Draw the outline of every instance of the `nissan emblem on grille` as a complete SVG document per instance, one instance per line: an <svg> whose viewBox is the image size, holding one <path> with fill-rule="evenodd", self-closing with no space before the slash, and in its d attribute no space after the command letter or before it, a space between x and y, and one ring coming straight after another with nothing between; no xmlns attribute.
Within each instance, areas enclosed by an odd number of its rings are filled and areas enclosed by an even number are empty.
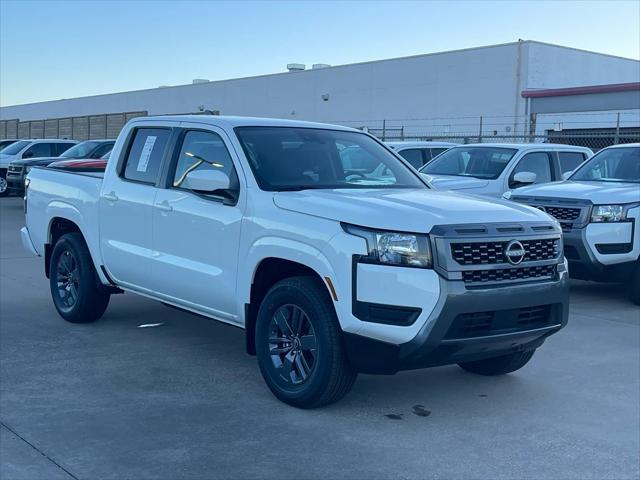
<svg viewBox="0 0 640 480"><path fill-rule="evenodd" d="M513 265L518 265L524 260L526 253L525 249L522 243L516 240L511 240L506 246L504 250L504 254L508 262Z"/></svg>

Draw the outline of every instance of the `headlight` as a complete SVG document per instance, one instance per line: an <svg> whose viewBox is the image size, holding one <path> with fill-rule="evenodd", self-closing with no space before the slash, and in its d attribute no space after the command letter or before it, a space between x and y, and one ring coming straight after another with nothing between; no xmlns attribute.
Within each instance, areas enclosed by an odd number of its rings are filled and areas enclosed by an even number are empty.
<svg viewBox="0 0 640 480"><path fill-rule="evenodd" d="M31 166L26 166L25 169L25 174L28 174L30 171L31 170Z"/></svg>
<svg viewBox="0 0 640 480"><path fill-rule="evenodd" d="M593 207L591 222L618 222L626 220L626 211L623 205L599 205Z"/></svg>
<svg viewBox="0 0 640 480"><path fill-rule="evenodd" d="M343 224L343 229L348 233L365 239L367 243L368 254L362 261L387 265L426 268L432 268L432 255L428 235L396 232L379 231Z"/></svg>

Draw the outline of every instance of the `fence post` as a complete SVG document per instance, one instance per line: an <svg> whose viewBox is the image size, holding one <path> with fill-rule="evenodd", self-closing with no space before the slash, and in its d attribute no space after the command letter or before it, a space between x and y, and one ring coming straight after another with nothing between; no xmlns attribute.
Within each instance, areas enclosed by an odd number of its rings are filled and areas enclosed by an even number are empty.
<svg viewBox="0 0 640 480"><path fill-rule="evenodd" d="M535 139L537 114L535 113L531 113L530 115L529 130L529 143L534 143Z"/></svg>
<svg viewBox="0 0 640 480"><path fill-rule="evenodd" d="M401 133L400 131L401 136L401 140L404 141L404 126L401 127Z"/></svg>
<svg viewBox="0 0 640 480"><path fill-rule="evenodd" d="M383 120L382 133L382 141L384 142L386 139L386 120Z"/></svg>
<svg viewBox="0 0 640 480"><path fill-rule="evenodd" d="M483 116L480 116L479 123L479 128L478 143L482 143L482 139L483 121Z"/></svg>
<svg viewBox="0 0 640 480"><path fill-rule="evenodd" d="M620 112L618 112L617 115L616 129L614 141L614 145L616 145L619 143L620 133Z"/></svg>

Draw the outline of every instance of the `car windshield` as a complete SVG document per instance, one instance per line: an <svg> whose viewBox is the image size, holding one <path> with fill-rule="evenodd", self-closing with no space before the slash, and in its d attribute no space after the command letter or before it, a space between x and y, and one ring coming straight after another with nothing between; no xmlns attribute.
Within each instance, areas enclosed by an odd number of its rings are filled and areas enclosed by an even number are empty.
<svg viewBox="0 0 640 480"><path fill-rule="evenodd" d="M100 145L100 142L86 141L73 146L60 155L61 158L84 158L88 157L95 148Z"/></svg>
<svg viewBox="0 0 640 480"><path fill-rule="evenodd" d="M461 146L452 148L442 153L436 158L421 169L420 172L425 174L436 175L468 176L485 179L497 179L518 150L509 148L495 147L471 146Z"/></svg>
<svg viewBox="0 0 640 480"><path fill-rule="evenodd" d="M428 188L408 167L375 140L364 133L323 129L291 127L239 127L235 130L260 188L271 191L314 189L349 188Z"/></svg>
<svg viewBox="0 0 640 480"><path fill-rule="evenodd" d="M12 144L1 150L1 154L14 155L18 153L25 147L31 143L32 142L26 141L18 141Z"/></svg>
<svg viewBox="0 0 640 480"><path fill-rule="evenodd" d="M626 182L631 182L640 183L640 147L623 147L606 149L601 151L586 162L573 173L568 179L576 181Z"/></svg>

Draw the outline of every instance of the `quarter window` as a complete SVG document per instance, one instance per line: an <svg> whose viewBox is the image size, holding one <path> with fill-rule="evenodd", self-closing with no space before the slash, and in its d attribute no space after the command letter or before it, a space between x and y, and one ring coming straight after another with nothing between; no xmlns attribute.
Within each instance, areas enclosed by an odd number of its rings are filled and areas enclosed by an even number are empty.
<svg viewBox="0 0 640 480"><path fill-rule="evenodd" d="M170 135L170 130L157 128L141 128L136 131L126 161L123 175L125 179L152 184L155 184L159 177L162 160Z"/></svg>
<svg viewBox="0 0 640 480"><path fill-rule="evenodd" d="M233 164L228 151L221 137L217 134L212 132L194 131L188 131L185 135L177 162L173 183L173 187L182 188L187 175L192 171L201 170L220 170L224 172L231 178L233 178Z"/></svg>
<svg viewBox="0 0 640 480"><path fill-rule="evenodd" d="M536 174L536 179L534 183L544 183L551 182L551 161L550 154L545 152L533 152L525 155L519 162L515 168L512 175L514 175L520 172L530 172Z"/></svg>

